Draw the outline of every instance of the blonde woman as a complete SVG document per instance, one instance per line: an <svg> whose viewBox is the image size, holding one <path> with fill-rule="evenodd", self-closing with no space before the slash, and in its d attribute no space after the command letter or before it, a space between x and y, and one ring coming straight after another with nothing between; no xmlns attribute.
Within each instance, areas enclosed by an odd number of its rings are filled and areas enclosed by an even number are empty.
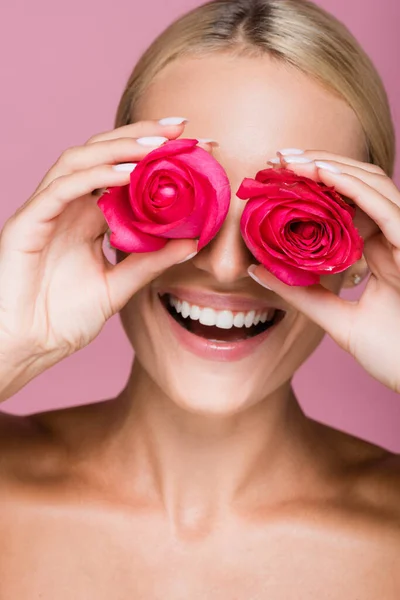
<svg viewBox="0 0 400 600"><path fill-rule="evenodd" d="M105 402L22 417L1 414L1 518L0 598L16 600L205 599L398 599L400 594L400 460L385 450L315 422L303 415L291 387L292 376L328 332L368 373L393 390L400 391L400 192L393 183L394 133L385 91L373 65L344 26L318 7L303 0L215 0L181 17L155 40L133 70L119 105L114 130L94 136L83 146L66 149L30 198L6 223L0 236L0 398L4 401L45 370L90 343L117 311L137 356L122 394ZM244 177L251 177L281 150L289 169L334 186L357 205L360 230L366 243L364 257L344 273L326 276L313 288L286 286L255 262L240 236L239 219L245 203L235 193ZM200 142L224 168L233 187L229 215L217 236L197 254L195 240L175 240L156 253L124 255L117 251L117 265L109 264L101 249L107 226L93 190L127 184L134 165L160 144L179 137L214 139ZM267 312L266 326L222 328L185 317L177 309L188 304L213 316ZM337 297L340 289L370 276L359 303L349 303Z"/></svg>

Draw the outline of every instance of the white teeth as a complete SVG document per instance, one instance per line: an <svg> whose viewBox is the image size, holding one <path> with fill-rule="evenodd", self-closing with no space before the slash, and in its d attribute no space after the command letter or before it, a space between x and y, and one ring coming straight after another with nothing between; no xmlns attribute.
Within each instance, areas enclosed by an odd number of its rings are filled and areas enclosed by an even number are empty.
<svg viewBox="0 0 400 600"><path fill-rule="evenodd" d="M233 323L234 326L240 328L244 326L245 320L245 315L243 312L239 312L241 313L238 313L234 316Z"/></svg>
<svg viewBox="0 0 400 600"><path fill-rule="evenodd" d="M244 323L246 328L250 328L253 324L255 316L255 310L248 312L245 317Z"/></svg>
<svg viewBox="0 0 400 600"><path fill-rule="evenodd" d="M263 312L253 310L246 312L242 312L234 313L229 310L224 310L218 311L208 307L202 308L196 305L192 305L188 302L169 295L168 298L170 305L174 307L177 312L181 314L184 319L189 318L193 320L199 320L200 323L207 326L215 326L222 329L230 329L234 327L240 328L244 327L249 328L260 323L265 323L273 319L275 315L275 309L271 309Z"/></svg>
<svg viewBox="0 0 400 600"><path fill-rule="evenodd" d="M232 311L226 310L225 311L217 312L216 326L223 329L231 329L233 326L234 319Z"/></svg>
<svg viewBox="0 0 400 600"><path fill-rule="evenodd" d="M182 301L182 305L181 312L183 318L187 318L190 314L191 308L188 302L186 301Z"/></svg>
<svg viewBox="0 0 400 600"><path fill-rule="evenodd" d="M216 325L216 320L217 316L216 311L210 308L205 308L200 311L200 315L199 320L201 324L205 325L212 326Z"/></svg>
<svg viewBox="0 0 400 600"><path fill-rule="evenodd" d="M199 320L200 316L200 312L201 312L199 307L195 305L192 305L190 311L190 318L193 320Z"/></svg>

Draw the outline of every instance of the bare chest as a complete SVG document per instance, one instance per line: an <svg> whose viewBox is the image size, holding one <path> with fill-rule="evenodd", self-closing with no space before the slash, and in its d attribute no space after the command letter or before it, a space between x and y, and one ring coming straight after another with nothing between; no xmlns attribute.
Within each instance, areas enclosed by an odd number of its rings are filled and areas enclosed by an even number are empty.
<svg viewBox="0 0 400 600"><path fill-rule="evenodd" d="M396 600L400 597L400 582L397 575L400 567L400 554L369 540L320 534L306 528L280 525L243 530L233 528L220 535L195 536L191 539L181 540L164 523L144 514L134 519L122 514L99 515L86 509L74 513L49 507L31 514L16 514L1 525L0 558L0 600L186 600L271 600L323 600L377 599Z"/></svg>

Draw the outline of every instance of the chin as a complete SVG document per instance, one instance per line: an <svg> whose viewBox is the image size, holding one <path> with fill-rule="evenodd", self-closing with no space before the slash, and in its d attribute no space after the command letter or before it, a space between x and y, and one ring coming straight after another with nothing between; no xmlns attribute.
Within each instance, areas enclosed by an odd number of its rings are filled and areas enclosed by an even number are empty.
<svg viewBox="0 0 400 600"><path fill-rule="evenodd" d="M178 370L173 362L166 361L163 366L163 371L152 369L149 361L144 367L168 399L184 410L198 415L220 417L228 417L237 414L262 401L264 397L272 393L274 383L270 377L269 387L263 387L257 379L257 373L251 376L240 369L235 370L219 364L213 369L197 360L193 363L189 360L182 362L182 368Z"/></svg>
<svg viewBox="0 0 400 600"><path fill-rule="evenodd" d="M162 395L186 411L211 416L230 416L245 410L289 385L294 372L315 348L323 337L322 331L298 313L285 306L280 299L258 299L248 295L219 294L198 286L156 284L152 283L134 296L120 313L124 329L134 349L139 372L150 378Z"/></svg>

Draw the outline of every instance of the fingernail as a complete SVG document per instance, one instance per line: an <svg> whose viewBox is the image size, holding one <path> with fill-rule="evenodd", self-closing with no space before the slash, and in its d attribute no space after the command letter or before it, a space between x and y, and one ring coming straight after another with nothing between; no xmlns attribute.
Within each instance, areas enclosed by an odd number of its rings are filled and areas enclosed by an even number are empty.
<svg viewBox="0 0 400 600"><path fill-rule="evenodd" d="M293 163L298 164L303 164L310 163L314 162L312 160L305 157L299 156L284 156L284 161L289 164Z"/></svg>
<svg viewBox="0 0 400 600"><path fill-rule="evenodd" d="M333 173L340 174L341 172L341 170L335 166L325 162L321 161L315 161L315 165L319 168Z"/></svg>
<svg viewBox="0 0 400 600"><path fill-rule="evenodd" d="M122 164L117 164L112 166L113 170L120 172L131 172L136 168L137 164L138 163L120 163Z"/></svg>
<svg viewBox="0 0 400 600"><path fill-rule="evenodd" d="M187 257L182 260L177 262L176 264L180 264L190 260L195 256L196 256L197 252L190 253Z"/></svg>
<svg viewBox="0 0 400 600"><path fill-rule="evenodd" d="M271 159L268 161L269 163L280 164L281 162L282 161L278 158L275 158Z"/></svg>
<svg viewBox="0 0 400 600"><path fill-rule="evenodd" d="M253 272L257 265L251 265L248 269L248 273L250 277L254 280L260 285L266 289L273 291L272 288L269 287L256 276L254 272Z"/></svg>
<svg viewBox="0 0 400 600"><path fill-rule="evenodd" d="M279 150L279 152L283 155L294 155L303 154L304 152L304 150L293 148L286 148L288 149Z"/></svg>
<svg viewBox="0 0 400 600"><path fill-rule="evenodd" d="M136 140L138 144L145 146L153 146L157 147L162 145L164 142L168 141L168 138L160 136L149 136L147 137L143 137L139 138Z"/></svg>
<svg viewBox="0 0 400 600"><path fill-rule="evenodd" d="M217 144L219 143L211 138L195 138L201 143L207 143L219 145Z"/></svg>
<svg viewBox="0 0 400 600"><path fill-rule="evenodd" d="M178 125L189 122L188 121L188 119L181 117L169 117L158 120L158 123L163 126L174 125Z"/></svg>

